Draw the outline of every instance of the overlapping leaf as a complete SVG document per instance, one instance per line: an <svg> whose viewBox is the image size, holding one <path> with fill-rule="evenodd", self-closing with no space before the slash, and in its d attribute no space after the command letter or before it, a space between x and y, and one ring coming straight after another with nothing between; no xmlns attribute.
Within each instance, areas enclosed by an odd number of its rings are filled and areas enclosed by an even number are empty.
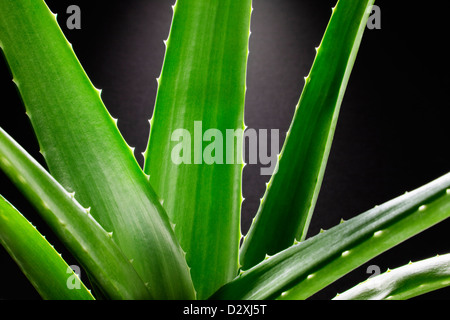
<svg viewBox="0 0 450 320"><path fill-rule="evenodd" d="M238 273L238 249L240 236L241 180L243 164L241 155L244 111L246 67L248 48L251 1L223 0L219 1L201 0L181 0L176 3L171 31L167 43L167 50L161 75L158 80L159 85L154 113L151 122L151 131L146 157L145 170L150 176L150 182L160 197L163 205L175 226L175 232L183 248L187 253L187 259L199 298L205 298L221 285L230 280Z"/></svg>
<svg viewBox="0 0 450 320"><path fill-rule="evenodd" d="M183 252L174 234L167 216L134 157L132 149L128 147L102 102L99 91L93 87L60 29L54 16L42 0L20 0L16 1L0 0L0 42L39 142L41 149L52 175L70 192L76 192L75 197L84 207L91 207L92 216L109 232L113 232L113 239L128 258L154 295L160 298L195 298L195 293Z"/></svg>

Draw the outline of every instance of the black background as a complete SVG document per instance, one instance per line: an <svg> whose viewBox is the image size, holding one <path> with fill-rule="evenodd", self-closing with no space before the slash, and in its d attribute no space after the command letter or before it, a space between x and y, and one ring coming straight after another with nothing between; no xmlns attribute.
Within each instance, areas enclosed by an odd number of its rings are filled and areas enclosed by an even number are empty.
<svg viewBox="0 0 450 320"><path fill-rule="evenodd" d="M422 185L450 171L448 143L449 139L448 66L445 45L447 37L447 11L426 1L416 5L380 0L375 3L381 8L381 30L366 30L344 99L322 188L308 236L316 235L321 228L327 229L364 211ZM163 42L168 36L174 0L84 1L46 1L52 11L58 14L58 21L94 85L103 90L102 97L112 116L119 119L118 126L128 143L136 148L136 157L142 165L142 153L146 147L149 129L148 120L151 116L156 92L156 78L160 73L165 49ZM280 146L283 141L304 83L303 79L308 73L329 18L336 1L298 0L254 0L249 55L245 120L247 127L257 129L280 129ZM382 271L438 254L450 252L450 221L445 221L370 261L317 294L311 299L329 299L368 277L367 270L368 265L378 265ZM34 135L5 61L0 58L0 125L44 165ZM0 247L0 299L39 299L38 295L4 249ZM259 175L259 165L249 165L244 169L243 182L242 233L246 233L270 177ZM70 263L76 263L4 176L0 172L0 192L28 217ZM66 9L71 3L81 7L81 30L68 30L66 26ZM450 298L450 289L444 289L419 297L423 299Z"/></svg>

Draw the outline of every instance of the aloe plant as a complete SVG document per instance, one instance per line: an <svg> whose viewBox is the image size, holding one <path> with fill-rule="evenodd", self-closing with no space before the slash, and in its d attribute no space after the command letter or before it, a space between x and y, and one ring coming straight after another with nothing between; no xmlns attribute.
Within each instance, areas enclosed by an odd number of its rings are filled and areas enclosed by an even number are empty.
<svg viewBox="0 0 450 320"><path fill-rule="evenodd" d="M26 219L18 205L0 197L0 241L42 297L48 299L307 299L371 259L450 216L450 174L443 175L412 191L362 213L317 235L308 236L325 171L344 96L374 0L339 0L335 6L310 70L304 80L303 88L273 174L269 180L254 220L245 236L241 236L243 195L243 162L238 151L241 147L247 89L247 69L252 11L259 4L246 1L179 0L175 4L161 72L157 79L157 93L142 168L137 153L128 145L103 101L102 92L93 85L60 28L55 16L43 1L20 0L15 2L0 0L0 44L37 139L42 158L37 160L4 130L0 129L0 168L25 197L56 237L83 269L87 277L76 278L69 265ZM402 267L399 272L378 276L376 293L370 284L374 278L337 297L344 298L408 298L449 285L447 259L433 259L414 263L421 268ZM68 285L69 278L82 284L75 289Z"/></svg>

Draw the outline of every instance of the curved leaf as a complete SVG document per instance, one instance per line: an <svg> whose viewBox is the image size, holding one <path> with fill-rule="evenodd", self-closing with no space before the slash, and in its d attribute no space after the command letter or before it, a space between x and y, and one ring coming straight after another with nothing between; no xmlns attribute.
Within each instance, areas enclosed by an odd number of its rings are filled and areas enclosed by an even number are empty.
<svg viewBox="0 0 450 320"><path fill-rule="evenodd" d="M94 218L109 232L113 232L113 239L128 258L133 261L133 265L144 282L148 283L154 296L160 298L195 298L195 293L183 252L170 225L168 218L135 158L132 150L125 142L119 132L115 122L108 113L101 99L99 90L93 87L60 29L54 16L42 0L0 0L0 42L36 134L43 154L52 175L70 192L76 192L75 198L85 207L91 207Z"/></svg>
<svg viewBox="0 0 450 320"><path fill-rule="evenodd" d="M360 265L381 253L450 216L450 173L441 177L411 192L387 202L317 235L287 249L275 255L244 272L213 295L211 299L263 299L267 298L288 299L305 299Z"/></svg>
<svg viewBox="0 0 450 320"><path fill-rule="evenodd" d="M342 293L337 295L333 300L403 300L412 298L431 291L446 287L450 285L450 253L443 255L415 262L392 270L388 270L386 273L375 276Z"/></svg>
<svg viewBox="0 0 450 320"><path fill-rule="evenodd" d="M295 239L301 242L305 238L318 196L333 138L341 103L356 56L369 13L368 9L375 0L340 0L334 9L320 46L316 48L317 54L309 75L305 79L305 85L276 167L256 216L244 240L240 254L240 261L245 271L265 258L266 254L272 255L292 245Z"/></svg>
<svg viewBox="0 0 450 320"><path fill-rule="evenodd" d="M60 255L36 229L8 202L0 195L0 242L16 262L43 299L74 300L92 300L94 299L90 292ZM77 282L73 287L67 284L72 284L72 278L74 283Z"/></svg>
<svg viewBox="0 0 450 320"><path fill-rule="evenodd" d="M108 234L91 215L92 210L84 208L61 186L27 153L0 128L0 168L4 171L35 207L46 222L87 271L109 298L116 299L143 299L151 297L146 287L131 264L124 256L112 239L112 234Z"/></svg>

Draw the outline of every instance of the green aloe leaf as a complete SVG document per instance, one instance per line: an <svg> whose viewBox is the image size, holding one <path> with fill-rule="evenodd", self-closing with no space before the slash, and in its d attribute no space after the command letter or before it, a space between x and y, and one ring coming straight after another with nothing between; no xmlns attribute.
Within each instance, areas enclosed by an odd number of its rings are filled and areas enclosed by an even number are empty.
<svg viewBox="0 0 450 320"><path fill-rule="evenodd" d="M367 21L374 0L340 0L334 9L320 46L316 48L317 54L310 72L306 78L304 87L274 173L269 183L256 216L244 240L240 254L240 260L244 270L248 269L265 258L266 254L272 255L292 245L295 239L301 242L305 238L321 185L343 97Z"/></svg>
<svg viewBox="0 0 450 320"><path fill-rule="evenodd" d="M129 261L124 256L112 239L112 233L107 233L92 216L92 210L83 208L69 193L8 135L0 127L0 167L31 202L46 222L87 271L96 284L100 286L105 295L113 299L140 299L151 298L147 288Z"/></svg>
<svg viewBox="0 0 450 320"><path fill-rule="evenodd" d="M162 298L195 298L195 293L183 252L170 225L168 218L135 158L132 150L125 142L119 132L115 122L110 116L101 99L99 90L93 87L58 25L55 17L42 0L0 0L0 43L29 116L51 174L70 192L76 192L75 198L85 207L91 207L93 217L109 232L113 232L113 239L133 265L144 282L148 283L153 295Z"/></svg>
<svg viewBox="0 0 450 320"><path fill-rule="evenodd" d="M155 108L151 123L149 143L145 156L145 172L150 175L150 183L160 197L164 207L175 226L175 232L184 250L199 298L206 297L219 287L236 276L238 268L238 252L240 235L241 181L243 163L241 150L244 125L244 105L246 85L246 74L251 8L251 0L236 1L232 0L211 1L207 0L179 0L174 7L174 16L169 37L166 43L167 49L160 78Z"/></svg>
<svg viewBox="0 0 450 320"><path fill-rule="evenodd" d="M90 292L60 255L24 216L0 195L0 242L17 263L23 272L41 296L43 299L76 300L92 300L93 297Z"/></svg>
<svg viewBox="0 0 450 320"><path fill-rule="evenodd" d="M450 285L450 254L445 254L408 264L392 270L388 270L383 274L374 276L352 288L336 296L333 300L406 300Z"/></svg>
<svg viewBox="0 0 450 320"><path fill-rule="evenodd" d="M262 299L267 298L290 299L305 299L365 262L416 234L449 217L450 217L450 172L426 185L376 207L324 232L297 244L271 257L239 275L236 279L224 286L211 297L214 299Z"/></svg>

